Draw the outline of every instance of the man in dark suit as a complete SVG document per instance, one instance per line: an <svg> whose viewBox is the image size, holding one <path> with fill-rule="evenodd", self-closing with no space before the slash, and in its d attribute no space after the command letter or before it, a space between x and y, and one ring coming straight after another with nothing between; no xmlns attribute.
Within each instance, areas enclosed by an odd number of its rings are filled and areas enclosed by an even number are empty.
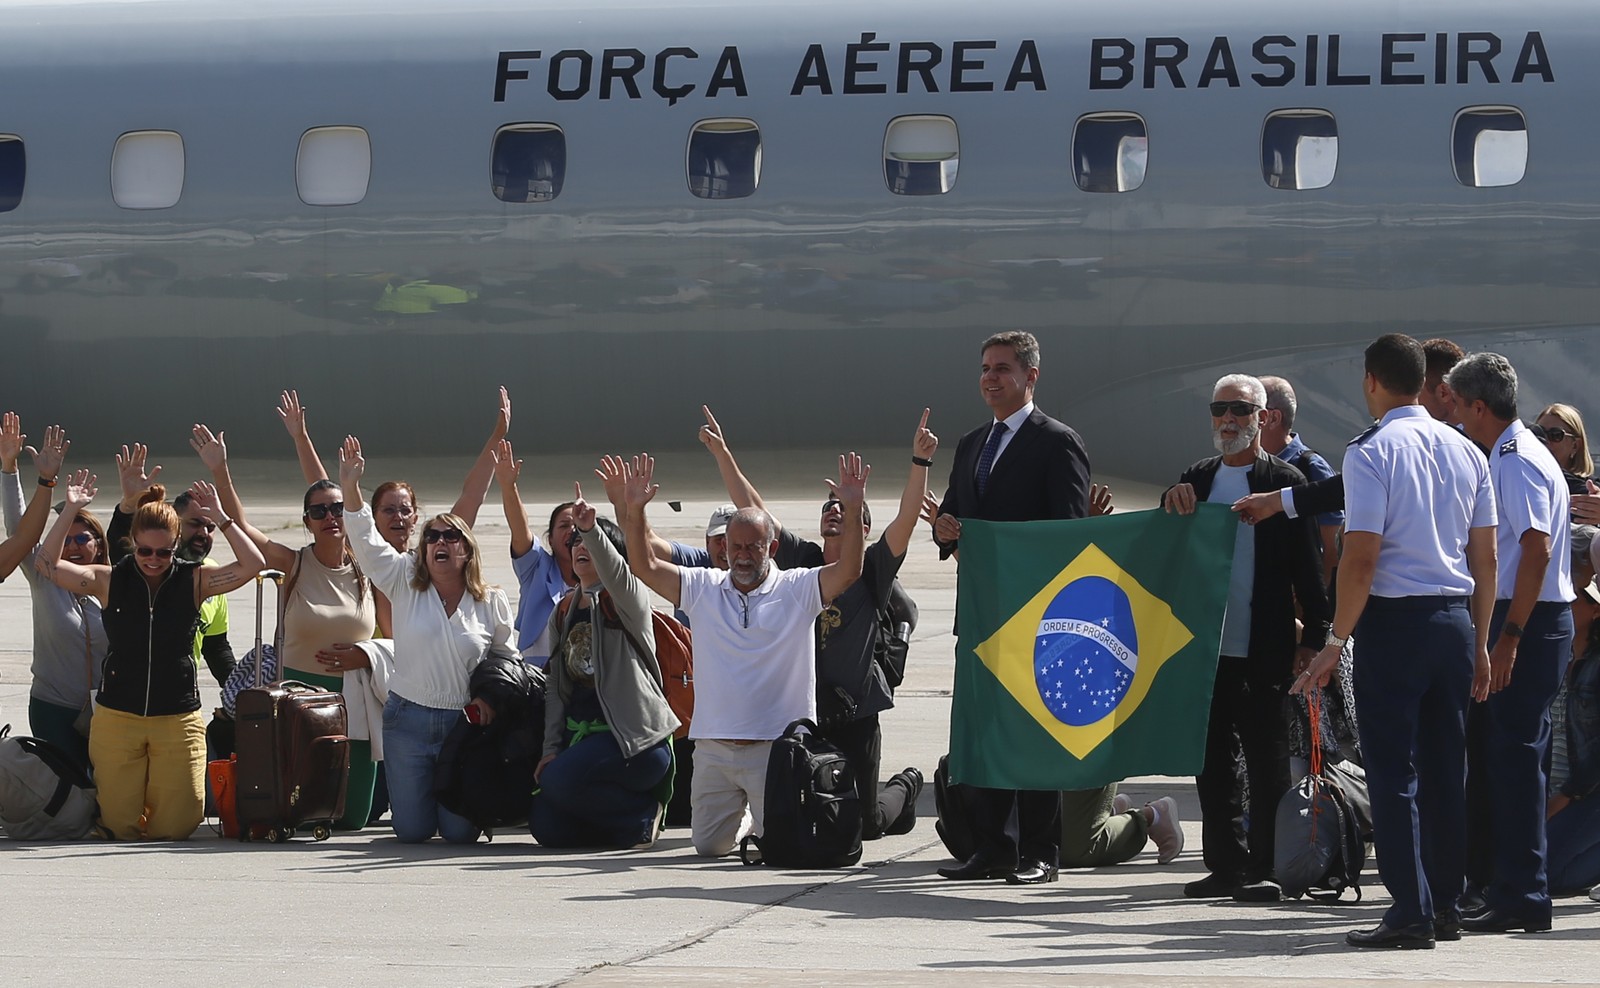
<svg viewBox="0 0 1600 988"><path fill-rule="evenodd" d="M1208 724L1205 757L1197 788L1202 811L1203 856L1209 875L1184 886L1187 897L1233 897L1248 901L1278 901L1281 891L1273 880L1275 811L1291 782L1284 696L1297 672L1323 649L1331 619L1312 515L1293 519L1276 516L1255 526L1239 524ZM1165 510L1190 515L1200 502L1232 504L1249 494L1304 484L1300 470L1261 449L1261 420L1268 395L1260 379L1233 373L1216 382L1210 407L1213 442L1220 453L1191 465L1163 498ZM1235 767L1241 754L1246 772L1241 778ZM1304 625L1297 633L1296 602ZM1246 828L1246 780L1250 810Z"/></svg>
<svg viewBox="0 0 1600 988"><path fill-rule="evenodd" d="M935 522L935 537L943 559L958 554L962 518L1007 521L1081 518L1090 512L1090 470L1084 445L1077 432L1036 409L1032 399L1039 374L1040 353L1037 339L1027 332L1003 332L983 342L979 393L992 412L993 420L962 437L955 451L949 483ZM954 880L1004 879L1025 884L1054 881L1059 867L1060 793L979 789L973 802L979 850L960 866L939 869L940 876Z"/></svg>

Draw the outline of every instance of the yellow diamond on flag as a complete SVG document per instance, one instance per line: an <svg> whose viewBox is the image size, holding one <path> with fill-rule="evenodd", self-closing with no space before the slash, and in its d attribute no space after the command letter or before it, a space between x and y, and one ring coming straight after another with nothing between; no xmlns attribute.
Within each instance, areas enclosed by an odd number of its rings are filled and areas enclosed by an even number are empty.
<svg viewBox="0 0 1600 988"><path fill-rule="evenodd" d="M1194 638L1191 632L1174 615L1169 604L1149 592L1093 543L1089 545L974 651L1016 701L1065 749L1081 760L1091 753L1137 711L1163 665Z"/></svg>

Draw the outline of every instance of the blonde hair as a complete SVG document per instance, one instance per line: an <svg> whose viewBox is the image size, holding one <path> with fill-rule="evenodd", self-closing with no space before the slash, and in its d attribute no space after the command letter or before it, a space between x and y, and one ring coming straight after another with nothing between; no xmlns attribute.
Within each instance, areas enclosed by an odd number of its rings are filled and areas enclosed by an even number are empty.
<svg viewBox="0 0 1600 988"><path fill-rule="evenodd" d="M421 524L420 531L424 533L436 523L443 523L461 532L468 551L464 575L467 590L476 601L484 601L488 588L482 576L479 546L469 525L456 514L447 512L435 515ZM415 566L411 581L412 588L419 591L428 589L433 585L427 565L427 548L424 534L420 538L416 554Z"/></svg>
<svg viewBox="0 0 1600 988"><path fill-rule="evenodd" d="M180 520L176 511L165 499L165 488L159 484L154 484L140 497L131 524L128 540L130 549L139 534L143 531L151 530L166 531L174 544L179 539L181 528Z"/></svg>
<svg viewBox="0 0 1600 988"><path fill-rule="evenodd" d="M1535 421L1548 415L1555 417L1570 431L1576 435L1577 443L1572 462L1568 464L1560 464L1563 469L1578 476L1587 478L1594 474L1595 468L1593 457L1590 451L1585 428L1582 417L1576 408L1568 404L1556 403L1548 406L1536 416Z"/></svg>

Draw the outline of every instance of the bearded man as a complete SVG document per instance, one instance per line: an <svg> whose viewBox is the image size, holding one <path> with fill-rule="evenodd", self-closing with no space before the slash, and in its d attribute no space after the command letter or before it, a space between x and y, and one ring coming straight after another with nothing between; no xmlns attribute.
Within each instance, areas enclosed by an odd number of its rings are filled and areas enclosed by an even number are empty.
<svg viewBox="0 0 1600 988"><path fill-rule="evenodd" d="M1241 522L1238 526L1209 721L1204 765L1196 785L1202 813L1203 858L1209 875L1186 885L1185 895L1196 898L1232 897L1244 901L1278 901L1281 892L1273 880L1274 819L1278 802L1291 785L1284 696L1297 674L1324 646L1332 619L1318 551L1314 517L1289 518L1279 515L1254 525ZM1261 448L1261 421L1267 398L1262 381L1249 375L1230 374L1217 381L1209 407L1214 445L1220 454L1194 463L1163 497L1165 511L1189 515L1200 501L1230 505L1253 492L1272 491L1304 482L1301 471ZM1296 633L1296 602L1300 605L1303 629ZM1246 829L1246 781L1250 810Z"/></svg>

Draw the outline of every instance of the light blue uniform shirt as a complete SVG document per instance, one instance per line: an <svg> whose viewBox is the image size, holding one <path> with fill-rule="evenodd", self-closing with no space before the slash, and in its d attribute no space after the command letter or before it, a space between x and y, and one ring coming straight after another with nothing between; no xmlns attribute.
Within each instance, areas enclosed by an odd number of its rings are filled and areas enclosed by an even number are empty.
<svg viewBox="0 0 1600 988"><path fill-rule="evenodd" d="M542 668L549 658L547 626L556 605L567 589L560 567L554 557L535 535L531 548L521 556L512 556L513 571L518 580L520 593L516 622L519 652L526 663Z"/></svg>
<svg viewBox="0 0 1600 988"><path fill-rule="evenodd" d="M1255 557L1254 548L1256 529L1251 525L1240 523L1236 527L1236 540L1230 576L1228 597L1219 650L1220 654L1235 657L1249 656ZM1248 481L1253 464L1235 467L1220 463L1207 499L1208 503L1231 504L1250 493Z"/></svg>
<svg viewBox="0 0 1600 988"><path fill-rule="evenodd" d="M1408 405L1389 411L1375 428L1348 445L1343 466L1348 531L1380 534L1380 550L1371 593L1377 597L1438 596L1470 596L1476 586L1467 564L1466 549L1470 529L1496 525L1494 496L1486 456L1461 433L1431 418L1420 405Z"/></svg>
<svg viewBox="0 0 1600 988"><path fill-rule="evenodd" d="M1575 599L1571 589L1571 541L1568 486L1558 465L1546 446L1520 421L1515 421L1500 435L1490 453L1489 464L1498 512L1497 547L1497 600L1509 600L1513 596L1521 552L1520 538L1531 529L1551 536L1551 561L1545 572L1538 601L1569 602Z"/></svg>

